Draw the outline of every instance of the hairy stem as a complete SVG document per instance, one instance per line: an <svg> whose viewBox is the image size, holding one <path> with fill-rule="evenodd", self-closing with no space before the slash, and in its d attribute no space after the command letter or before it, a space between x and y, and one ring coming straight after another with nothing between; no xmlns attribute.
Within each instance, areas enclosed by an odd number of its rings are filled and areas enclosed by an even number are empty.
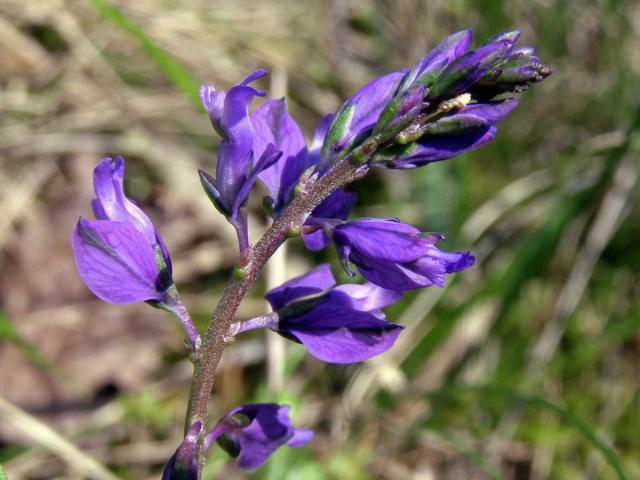
<svg viewBox="0 0 640 480"><path fill-rule="evenodd" d="M258 277L260 272L272 255L288 237L290 232L300 228L315 207L321 203L332 192L348 183L361 177L366 173L367 167L352 165L347 155L324 176L315 182L310 184L295 198L291 204L272 225L251 251L250 256L240 275L236 274L229 281L223 291L222 296L213 314L203 338L198 358L194 365L194 373L185 425L185 432L195 421L200 421L204 425L207 419L209 399L213 386L215 373L227 342L229 331L240 303ZM203 458L200 454L199 465L203 465Z"/></svg>

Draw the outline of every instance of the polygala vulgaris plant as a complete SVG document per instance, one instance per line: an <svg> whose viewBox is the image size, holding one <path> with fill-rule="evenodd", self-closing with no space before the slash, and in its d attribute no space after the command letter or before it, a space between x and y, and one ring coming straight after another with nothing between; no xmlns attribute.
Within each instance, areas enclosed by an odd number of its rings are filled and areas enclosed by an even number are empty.
<svg viewBox="0 0 640 480"><path fill-rule="evenodd" d="M147 215L123 192L124 160L104 158L94 170L95 199L91 203L96 220L80 218L71 238L79 275L92 292L105 301L117 304L143 301L175 313L185 330L195 366L185 424L185 437L165 467L163 480L199 479L207 451L216 443L237 460L239 468L252 469L262 465L279 446L301 447L311 440L313 432L292 426L287 405L250 403L233 409L208 428L208 407L217 367L228 341L248 330L264 327L305 346L311 355L325 362L344 364L363 361L390 349L403 328L386 320L381 309L396 301L405 290L444 285L446 275L472 266L475 258L468 252L446 252L437 247L442 235L423 232L394 218L349 218L356 196L343 190L344 185L365 176L371 167L409 169L444 160L486 145L496 135L496 124L515 108L520 94L552 73L529 47L514 47L520 32L501 33L474 50L470 50L471 31L462 31L450 36L408 70L390 73L370 82L319 123L309 147L298 125L286 111L284 100L269 100L249 114L254 98L266 95L249 84L268 73L258 69L227 92L206 85L200 88L200 98L216 133L221 137L215 173L198 172L207 197L236 230L240 259L201 338L173 282L170 255ZM273 312L245 321L236 321L236 310L268 260L287 239L300 235L309 250L321 250L333 242L346 273L354 277L353 266L367 283L337 285L328 265L322 265L266 293ZM271 194L263 202L274 222L254 247L249 243L246 204L254 182L262 182Z"/></svg>

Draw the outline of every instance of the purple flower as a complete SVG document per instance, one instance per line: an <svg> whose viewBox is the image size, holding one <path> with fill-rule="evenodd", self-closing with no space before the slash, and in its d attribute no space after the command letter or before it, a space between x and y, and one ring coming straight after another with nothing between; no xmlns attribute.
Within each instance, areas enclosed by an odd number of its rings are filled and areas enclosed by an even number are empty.
<svg viewBox="0 0 640 480"><path fill-rule="evenodd" d="M372 164L392 168L404 169L417 167L433 162L450 158L482 147L493 139L497 130L494 124L501 120L511 112L518 104L518 100L514 98L500 101L468 104L454 109L450 112L442 115L436 120L422 127L417 141L409 143L392 145L376 154L372 160Z"/></svg>
<svg viewBox="0 0 640 480"><path fill-rule="evenodd" d="M301 184L303 173L311 167L317 164L320 158L320 151L329 127L333 114L328 114L322 119L317 128L310 146L308 150L301 130L285 109L284 100L269 100L255 111L251 118L255 133L254 142L254 154L259 155L271 147L282 153L279 160L259 174L259 178L269 189L271 196L265 199L273 216L277 218L283 209L288 205L295 195L295 187ZM337 190L315 208L310 217L310 221L315 217L333 218L343 220L347 218L355 202L355 194ZM326 246L327 238L322 232L315 232L304 236L305 241L311 250L318 250Z"/></svg>
<svg viewBox="0 0 640 480"><path fill-rule="evenodd" d="M514 94L524 92L530 83L541 81L551 73L551 69L542 64L530 47L513 48L520 35L518 31L502 33L493 37L477 49L469 51L471 31L462 31L450 36L411 68L402 80L395 94L385 107L373 132L378 134L382 147L368 160L370 164L390 168L412 168L452 157L482 147L493 139L496 133L496 123L510 113L517 104L517 99L495 100L497 96L506 92ZM425 95L421 106L415 98L421 91ZM395 142L390 143L386 140L394 137Z"/></svg>
<svg viewBox="0 0 640 480"><path fill-rule="evenodd" d="M168 251L147 215L134 203L125 196L123 189L124 161L120 156L113 160L107 156L94 169L94 190L97 197L91 202L96 221L80 218L72 234L72 247L78 271L84 283L96 296L109 303L122 304L145 301L156 307L162 308L175 314L183 326L194 351L198 348L200 341L198 332L181 300L171 276L172 269Z"/></svg>
<svg viewBox="0 0 640 480"><path fill-rule="evenodd" d="M398 86L404 76L404 72L395 72L383 76L367 84L348 100L344 102L334 116L330 125L322 146L320 160L317 167L317 171L323 173L333 164L341 153L345 153L370 135L381 114L396 92Z"/></svg>
<svg viewBox="0 0 640 480"><path fill-rule="evenodd" d="M94 169L94 188L96 196L92 203L96 221L80 218L72 236L72 247L78 271L85 284L97 296L108 303L121 304L142 301L166 301L167 291L174 285L171 276L171 263L167 250L147 215L126 196L123 191L124 161L120 156L115 159L105 158Z"/></svg>
<svg viewBox="0 0 640 480"><path fill-rule="evenodd" d="M330 289L336 283L328 265L324 264L301 276L297 277L270 291L266 296L275 313L237 324L234 334L256 328L269 328L291 340L302 343L313 356L328 363L348 364L363 361L386 351L392 346L403 327L396 324L385 321L381 308L393 303L401 296L401 292L386 290L370 283L363 285L344 285Z"/></svg>
<svg viewBox="0 0 640 480"><path fill-rule="evenodd" d="M248 236L245 213L242 208L245 204L251 187L260 173L275 163L281 155L272 145L261 150L260 156L256 156L254 150L254 130L249 114L249 106L255 96L262 96L266 94L248 86L249 83L267 74L266 70L257 70L227 92L222 91L216 92L214 86L202 86L200 90L200 98L205 109L208 113L213 126L222 138L219 148L215 179L204 172L200 171L200 178L206 193L219 211L225 215L237 231L241 252L248 248Z"/></svg>
<svg viewBox="0 0 640 480"><path fill-rule="evenodd" d="M188 431L183 442L170 459L163 472L162 480L198 480L198 469L196 457L199 436L203 425L199 422L195 422Z"/></svg>
<svg viewBox="0 0 640 480"><path fill-rule="evenodd" d="M289 407L272 403L248 404L232 410L219 420L216 426L205 438L203 442L203 450L208 449L214 440L233 457L237 457L239 469L254 469L260 467L276 449L283 445L294 447L300 447L305 445L313 438L313 431L295 428L291 423L289 417Z"/></svg>
<svg viewBox="0 0 640 480"><path fill-rule="evenodd" d="M284 99L267 101L252 114L251 119L255 133L254 142L254 154L259 158L272 147L283 154L276 163L260 172L258 177L269 189L271 196L267 201L275 217L288 204L291 198L303 172L311 165L304 137L300 128L285 109Z"/></svg>
<svg viewBox="0 0 640 480"><path fill-rule="evenodd" d="M439 234L424 234L412 226L401 223L395 219L362 218L357 220L340 224L334 227L332 231L333 238L346 271L353 275L349 267L350 262L355 264L361 274L369 281L386 289L400 291L436 285L443 288L446 274L460 271L473 265L475 258L468 252L460 252L450 253L439 250L434 244L442 238Z"/></svg>

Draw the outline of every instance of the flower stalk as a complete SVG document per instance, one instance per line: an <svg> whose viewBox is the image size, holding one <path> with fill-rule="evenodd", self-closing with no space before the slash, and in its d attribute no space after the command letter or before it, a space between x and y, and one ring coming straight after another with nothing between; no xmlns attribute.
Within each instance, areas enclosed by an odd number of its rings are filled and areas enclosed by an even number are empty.
<svg viewBox="0 0 640 480"><path fill-rule="evenodd" d="M314 208L318 205L335 190L363 176L369 168L365 166L352 165L348 154L324 176L315 182L307 185L284 211L252 249L243 278L233 275L224 289L220 300L212 316L202 340L199 357L195 363L188 408L185 424L185 433L194 422L207 423L209 398L214 384L215 373L229 338L230 328L235 318L238 307L250 288L255 282L266 263L275 252L287 239L290 231L301 227ZM203 466L203 457L199 451L198 465Z"/></svg>

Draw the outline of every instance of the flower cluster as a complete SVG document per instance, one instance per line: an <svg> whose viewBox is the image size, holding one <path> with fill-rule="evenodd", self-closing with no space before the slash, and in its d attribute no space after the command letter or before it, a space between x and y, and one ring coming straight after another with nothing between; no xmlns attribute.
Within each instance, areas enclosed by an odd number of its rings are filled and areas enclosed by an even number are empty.
<svg viewBox="0 0 640 480"><path fill-rule="evenodd" d="M213 371L204 372L212 378L220 356L209 362L199 362L201 355L217 355L211 344L223 344L245 331L263 327L304 346L312 356L324 362L343 364L365 361L390 349L402 331L402 326L387 321L381 309L397 301L404 291L432 286L445 287L445 276L472 266L475 259L468 251L446 252L435 246L445 237L436 233L425 233L394 218L349 218L356 200L355 195L342 189L347 182L363 176L371 167L410 169L456 156L487 144L496 134L496 125L518 105L518 95L551 73L530 47L514 47L520 32L501 33L472 51L470 30L454 33L409 69L390 73L370 82L320 122L308 147L300 128L286 110L284 99L267 101L250 113L251 102L266 94L249 85L268 73L259 69L226 92L210 85L201 87L200 98L213 127L221 139L214 176L200 170L200 180L210 200L236 230L241 260L229 290L238 285L242 298L269 257L291 233L300 233L307 249L317 251L333 243L345 272L355 277L354 267L367 282L337 286L329 265L322 265L266 293L273 312L245 321L229 318L217 319L223 334L213 340L205 335L202 343L172 280L171 263L167 250L147 215L123 193L124 162L120 157L103 159L95 169L93 210L96 220L80 219L71 239L78 270L85 284L100 298L111 303L145 302L175 313L186 330L196 369L192 394L200 389L198 370L213 366ZM276 404L249 404L231 410L206 434L206 406L211 385L207 383L204 415L190 412L184 440L165 468L163 480L199 479L202 456L215 442L237 459L239 468L252 469L261 465L281 445L296 447L309 443L313 433L291 426L288 407ZM270 194L262 202L275 224L254 249L249 243L246 203L255 181L261 182Z"/></svg>

